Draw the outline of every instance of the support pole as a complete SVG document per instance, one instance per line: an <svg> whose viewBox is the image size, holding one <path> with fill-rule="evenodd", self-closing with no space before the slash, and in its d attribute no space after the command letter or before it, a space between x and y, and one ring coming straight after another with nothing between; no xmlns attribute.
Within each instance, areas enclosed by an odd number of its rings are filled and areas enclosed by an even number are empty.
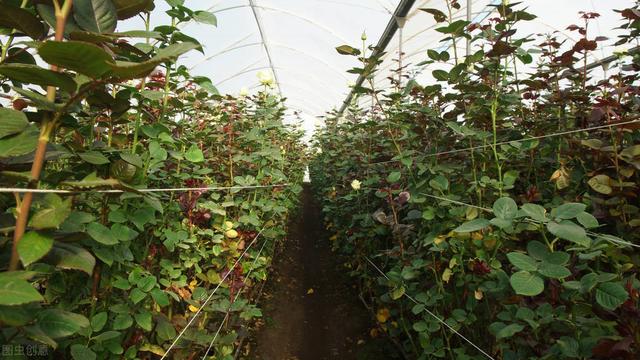
<svg viewBox="0 0 640 360"><path fill-rule="evenodd" d="M396 18L400 17L405 18L415 3L415 0L401 0L379 41L370 58L374 58L379 57L386 48L398 29ZM341 116L353 99L354 93L354 89L361 87L366 78L365 74L361 74L358 78L355 85L346 98L338 112L338 116Z"/></svg>
<svg viewBox="0 0 640 360"><path fill-rule="evenodd" d="M402 88L402 84L403 62L403 29L406 22L406 17L397 17L396 20L398 25L399 43L398 47L399 51L398 56L398 90Z"/></svg>
<svg viewBox="0 0 640 360"><path fill-rule="evenodd" d="M262 20L257 10L255 0L249 0L249 3L258 27L259 32L264 49L268 59L269 67L271 68L279 95L282 97L282 92L278 75L276 71L271 53L270 48L268 44L266 34L263 28Z"/></svg>
<svg viewBox="0 0 640 360"><path fill-rule="evenodd" d="M467 0L466 11L466 19L469 23L473 20L472 15L472 6L473 0ZM467 58L469 56L471 52L470 39L466 39L466 54Z"/></svg>

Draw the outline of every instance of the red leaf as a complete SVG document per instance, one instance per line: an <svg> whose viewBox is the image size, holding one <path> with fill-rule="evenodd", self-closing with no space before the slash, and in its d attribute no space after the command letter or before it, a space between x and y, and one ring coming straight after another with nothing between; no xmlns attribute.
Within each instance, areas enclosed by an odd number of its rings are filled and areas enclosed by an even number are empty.
<svg viewBox="0 0 640 360"><path fill-rule="evenodd" d="M577 52L579 52L592 51L597 49L597 42L592 40L588 40L584 38L582 39L581 39L574 45L573 50Z"/></svg>

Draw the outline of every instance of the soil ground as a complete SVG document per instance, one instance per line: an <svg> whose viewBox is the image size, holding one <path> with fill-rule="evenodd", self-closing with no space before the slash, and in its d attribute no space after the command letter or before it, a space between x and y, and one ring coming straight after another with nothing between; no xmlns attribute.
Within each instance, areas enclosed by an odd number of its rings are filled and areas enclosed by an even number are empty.
<svg viewBox="0 0 640 360"><path fill-rule="evenodd" d="M290 225L289 238L274 261L274 269L261 306L263 310L263 324L258 330L250 346L251 350L246 359L275 360L323 360L327 359L356 360L362 359L373 360L390 358L388 353L390 346L382 339L371 339L369 333L373 319L358 298L356 291L350 283L349 277L336 254L331 252L328 237L323 228L321 212L314 200L310 187L306 185L302 195L302 209Z"/></svg>

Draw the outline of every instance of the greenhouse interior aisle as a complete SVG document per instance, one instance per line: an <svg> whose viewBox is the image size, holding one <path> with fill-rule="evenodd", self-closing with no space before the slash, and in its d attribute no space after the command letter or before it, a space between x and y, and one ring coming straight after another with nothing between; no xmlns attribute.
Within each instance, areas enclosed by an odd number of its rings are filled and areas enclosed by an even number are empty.
<svg viewBox="0 0 640 360"><path fill-rule="evenodd" d="M322 226L322 215L319 207L314 200L310 186L306 185L302 194L301 209L290 225L289 238L274 260L274 270L263 306L263 315L265 323L256 335L256 342L250 358L268 360L297 359L305 360L318 359L389 359L382 352L384 347L370 339L369 330L371 321L366 309L358 299L355 289L349 286L352 282L346 272L330 249L326 234Z"/></svg>

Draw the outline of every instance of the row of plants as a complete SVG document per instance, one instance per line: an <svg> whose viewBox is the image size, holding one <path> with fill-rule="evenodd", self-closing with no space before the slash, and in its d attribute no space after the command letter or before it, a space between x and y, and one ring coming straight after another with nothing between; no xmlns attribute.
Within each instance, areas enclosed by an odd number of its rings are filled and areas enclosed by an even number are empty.
<svg viewBox="0 0 640 360"><path fill-rule="evenodd" d="M0 1L0 98L0 187L9 191L0 193L0 341L3 358L142 359L165 357L234 359L244 324L262 315L256 304L276 244L284 239L288 214L296 204L302 181L304 154L300 129L283 123L284 107L281 99L270 93L271 80L263 79L264 88L256 96L220 96L209 78L190 75L188 69L175 61L187 51L203 51L201 43L183 32L181 26L192 21L215 26L214 14L186 7L183 0L167 0L171 24L150 28L153 0L115 0L15 1ZM138 16L146 28L118 33L118 22ZM195 315L199 315L170 352L165 352ZM35 188L54 191L43 193L19 192L11 188Z"/></svg>
<svg viewBox="0 0 640 360"><path fill-rule="evenodd" d="M398 347L400 356L409 359L449 358L454 359L577 359L598 358L635 359L640 353L640 283L638 279L640 236L639 188L640 146L638 88L640 57L634 52L619 52L602 77L594 77L587 60L608 40L592 33L597 13L578 13L579 22L566 28L580 40L569 42L557 33L533 36L517 32L520 24L536 18L521 5L503 1L483 23L472 23L452 17L460 5L458 0L446 0L447 9L420 9L433 15L443 39L440 48L429 50L420 66L432 66L433 84L417 84L405 68L401 86L396 75L394 89L383 91L374 87L373 75L382 59L370 57L372 47L340 45L338 53L359 58L363 65L349 72L365 75L365 82L352 90L360 97L342 114L333 114L314 137L315 154L310 165L311 176L324 212L334 249L349 259L346 264L378 321L371 335L386 334ZM622 37L610 40L627 47L637 44L640 27L640 10L637 5L618 11ZM453 50L468 40L473 51L466 57ZM364 109L357 105L363 98L375 106Z"/></svg>

